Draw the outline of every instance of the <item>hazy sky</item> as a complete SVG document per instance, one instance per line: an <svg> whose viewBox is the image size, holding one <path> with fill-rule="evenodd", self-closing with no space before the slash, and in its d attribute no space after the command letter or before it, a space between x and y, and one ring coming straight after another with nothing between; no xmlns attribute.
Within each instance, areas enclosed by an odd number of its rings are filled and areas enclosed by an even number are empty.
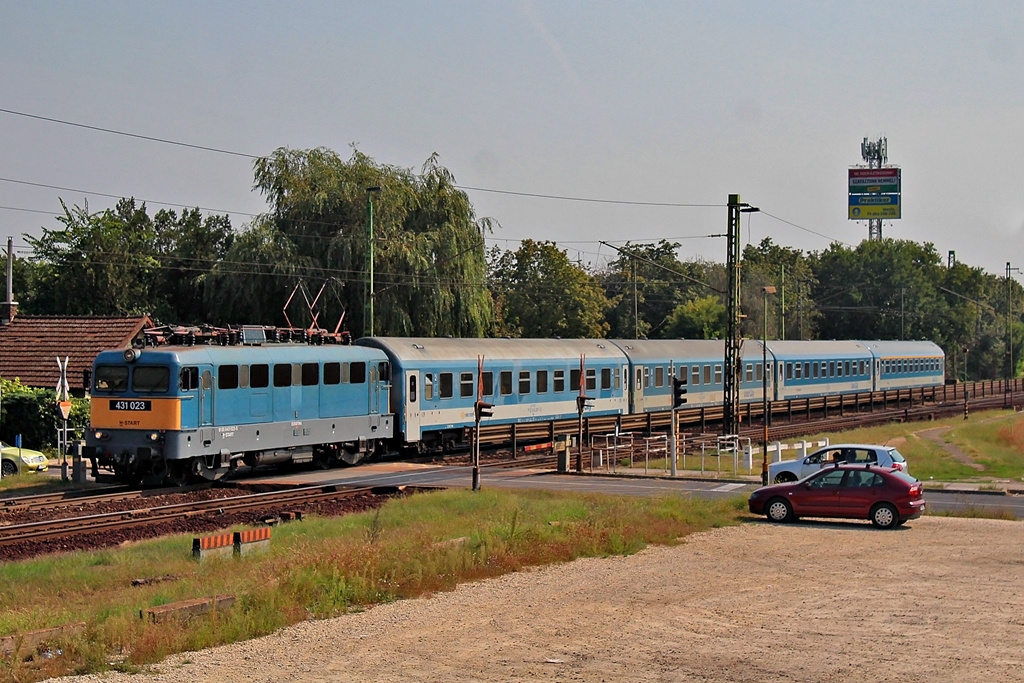
<svg viewBox="0 0 1024 683"><path fill-rule="evenodd" d="M1018 1L696 2L445 1L401 2L65 2L0 0L0 109L252 155L264 155L279 147L329 147L347 159L352 144L378 162L416 169L435 151L462 187L607 201L566 201L468 189L478 215L498 221L491 243L515 249L524 238L555 240L574 257L600 265L614 253L599 241L678 240L682 259L725 260L725 232L727 195L735 193L764 212L744 218L744 242L770 238L782 245L818 252L835 240L853 246L867 237L867 223L847 220L847 169L861 163L861 139L887 137L890 163L902 167L902 219L884 223L885 237L933 242L943 258L953 249L962 262L1002 275L1007 260L1024 268L1024 45L1024 3ZM267 206L252 189L252 158L134 139L0 112L0 236L13 235L20 254L23 235L56 224L59 200L103 210L123 195L145 200L153 213L167 202L228 212L237 228ZM687 204L653 208L639 203Z"/></svg>

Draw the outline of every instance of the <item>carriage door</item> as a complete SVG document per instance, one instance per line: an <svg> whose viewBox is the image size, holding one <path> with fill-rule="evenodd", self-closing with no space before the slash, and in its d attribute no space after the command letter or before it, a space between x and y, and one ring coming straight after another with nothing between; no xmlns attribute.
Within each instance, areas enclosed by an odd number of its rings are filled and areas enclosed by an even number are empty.
<svg viewBox="0 0 1024 683"><path fill-rule="evenodd" d="M646 407L644 396L644 368L638 365L634 365L634 375L633 392L634 402L633 411L637 413L644 412Z"/></svg>
<svg viewBox="0 0 1024 683"><path fill-rule="evenodd" d="M371 362L369 365L369 390L370 394L369 409L369 414L379 414L380 396L379 372L377 364Z"/></svg>
<svg viewBox="0 0 1024 683"><path fill-rule="evenodd" d="M213 424L213 393L212 368L209 366L200 366L199 397L200 426L209 426Z"/></svg>

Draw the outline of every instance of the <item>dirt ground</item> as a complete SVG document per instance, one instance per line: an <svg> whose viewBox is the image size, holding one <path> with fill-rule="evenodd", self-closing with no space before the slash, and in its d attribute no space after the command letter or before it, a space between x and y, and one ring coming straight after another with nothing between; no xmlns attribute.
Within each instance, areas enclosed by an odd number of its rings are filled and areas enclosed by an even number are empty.
<svg viewBox="0 0 1024 683"><path fill-rule="evenodd" d="M691 536L680 546L651 548L634 556L583 560L463 586L452 592L375 607L365 612L292 627L262 639L172 657L148 674L63 679L159 683L198 681L238 683L338 681L841 681L1024 681L1024 526L1021 522L925 517L894 531L877 531L864 522L808 522L779 526L760 521Z"/></svg>

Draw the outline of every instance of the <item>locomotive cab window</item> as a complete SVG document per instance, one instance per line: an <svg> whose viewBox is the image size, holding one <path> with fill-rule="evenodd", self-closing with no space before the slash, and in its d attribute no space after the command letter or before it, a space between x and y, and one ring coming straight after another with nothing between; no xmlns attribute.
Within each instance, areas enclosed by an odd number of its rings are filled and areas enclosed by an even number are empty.
<svg viewBox="0 0 1024 683"><path fill-rule="evenodd" d="M182 368L179 374L179 389L182 391L193 391L199 388L199 375L198 368L194 366L190 366Z"/></svg>
<svg viewBox="0 0 1024 683"><path fill-rule="evenodd" d="M101 365L96 368L94 380L96 390L104 392L124 392L128 387L128 380L129 372L127 367L122 365L113 366L109 365ZM198 374L196 371L196 376L198 379Z"/></svg>
<svg viewBox="0 0 1024 683"><path fill-rule="evenodd" d="M163 366L136 366L132 374L132 390L139 393L165 393L169 390L170 378L170 371L169 367Z"/></svg>

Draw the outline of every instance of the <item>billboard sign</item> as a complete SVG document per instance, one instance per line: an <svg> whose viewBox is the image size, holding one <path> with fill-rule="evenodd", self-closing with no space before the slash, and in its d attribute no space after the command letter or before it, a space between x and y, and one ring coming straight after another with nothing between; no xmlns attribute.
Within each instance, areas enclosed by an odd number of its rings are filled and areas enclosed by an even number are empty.
<svg viewBox="0 0 1024 683"><path fill-rule="evenodd" d="M900 219L900 194L849 194L849 219L854 220L883 219Z"/></svg>
<svg viewBox="0 0 1024 683"><path fill-rule="evenodd" d="M850 194L888 193L897 195L900 191L900 168L854 168L849 170L848 185Z"/></svg>

